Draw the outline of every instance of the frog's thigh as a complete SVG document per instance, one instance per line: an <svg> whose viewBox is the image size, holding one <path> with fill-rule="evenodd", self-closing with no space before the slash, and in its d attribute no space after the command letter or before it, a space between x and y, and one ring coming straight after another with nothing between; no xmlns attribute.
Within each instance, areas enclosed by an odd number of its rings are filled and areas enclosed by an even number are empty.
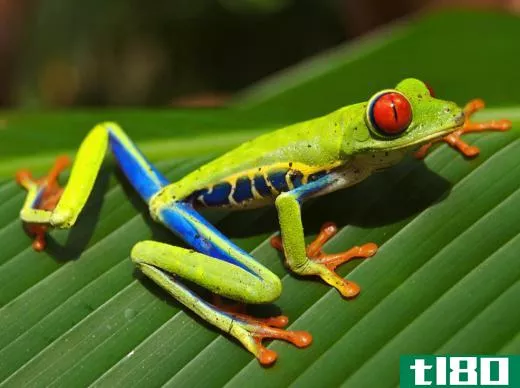
<svg viewBox="0 0 520 388"><path fill-rule="evenodd" d="M247 303L268 303L278 298L281 292L281 285L279 279L271 272L269 277L261 277L252 271L234 264L191 250L154 241L144 241L136 244L132 250L131 255L132 260L139 266L142 271L183 303L180 297L178 283L168 274L173 274L197 284L215 293L231 299Z"/></svg>

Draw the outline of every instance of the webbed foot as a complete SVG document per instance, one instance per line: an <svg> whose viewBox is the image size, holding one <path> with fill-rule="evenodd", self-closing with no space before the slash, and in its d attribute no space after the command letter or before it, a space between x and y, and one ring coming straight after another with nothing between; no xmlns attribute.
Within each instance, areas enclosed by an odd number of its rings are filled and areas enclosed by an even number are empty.
<svg viewBox="0 0 520 388"><path fill-rule="evenodd" d="M419 159L423 159L433 144L437 142L444 141L467 157L473 157L478 155L480 151L478 147L469 145L460 138L463 134L472 132L495 131L506 131L510 129L512 125L511 121L506 119L500 120L494 120L482 123L473 123L471 120L471 116L476 112L484 108L485 105L483 100L479 99L473 99L464 107L465 121L462 127L439 139L423 145L415 153L415 157Z"/></svg>
<svg viewBox="0 0 520 388"><path fill-rule="evenodd" d="M288 323L288 318L284 315L264 319L254 318L244 314L233 314L234 322L229 332L236 337L252 353L253 353L260 363L265 366L269 365L275 362L278 354L274 351L265 347L262 342L263 340L276 339L287 341L299 348L308 347L312 342L312 338L311 334L305 331L292 331L283 329Z"/></svg>
<svg viewBox="0 0 520 388"><path fill-rule="evenodd" d="M299 348L306 347L312 343L312 338L311 334L305 331L289 331L283 329L289 322L288 316L281 315L267 318L258 318L250 316L245 313L245 305L240 303L231 305L223 303L219 295L215 295L213 299L214 308L232 317L233 322L230 333L240 340L248 350L253 353L260 363L266 366L275 362L277 358L277 353L263 346L262 341L268 339L280 339L291 343Z"/></svg>
<svg viewBox="0 0 520 388"><path fill-rule="evenodd" d="M378 248L376 244L372 243L367 243L361 246L355 246L344 252L332 254L323 253L322 246L339 231L337 227L334 223L329 222L322 225L320 232L314 240L308 245L306 250L309 261L309 265L307 265L306 270L301 271L302 275L309 274L318 275L326 282L337 289L343 297L352 298L359 294L360 288L356 283L347 280L337 274L335 270L338 266L355 258L368 258L374 255ZM271 245L278 250L283 252L283 243L280 236L275 236L271 238Z"/></svg>
<svg viewBox="0 0 520 388"><path fill-rule="evenodd" d="M24 169L16 172L16 181L28 191L35 193L34 200L34 208L39 209L52 211L56 206L63 192L63 187L59 186L58 178L59 174L64 170L70 166L70 159L66 156L59 156L56 160L54 165L46 176L36 179L32 175L29 171ZM46 243L45 236L48 229L48 225L30 224L25 224L26 229L30 235L34 235L34 240L32 245L34 250L41 251L45 249Z"/></svg>

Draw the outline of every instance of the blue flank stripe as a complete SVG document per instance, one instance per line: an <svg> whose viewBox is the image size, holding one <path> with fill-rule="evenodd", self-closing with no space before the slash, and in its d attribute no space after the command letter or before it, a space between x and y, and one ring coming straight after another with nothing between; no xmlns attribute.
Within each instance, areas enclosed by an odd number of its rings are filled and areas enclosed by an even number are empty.
<svg viewBox="0 0 520 388"><path fill-rule="evenodd" d="M142 198L147 201L155 194L170 182L158 171L151 165L133 143L133 151L141 155L146 163L146 167L141 165L134 155L132 155L132 150L125 147L117 136L111 131L109 126L109 138L112 151L120 167L129 181Z"/></svg>
<svg viewBox="0 0 520 388"><path fill-rule="evenodd" d="M283 171L278 171L271 173L268 174L268 178L273 187L279 192L288 191L288 186L285 178L287 173L287 170L281 170Z"/></svg>
<svg viewBox="0 0 520 388"><path fill-rule="evenodd" d="M237 179L235 186L235 189L233 195L233 199L238 203L248 200L253 198L252 188L252 184L251 180L247 177L242 177Z"/></svg>
<svg viewBox="0 0 520 388"><path fill-rule="evenodd" d="M202 198L204 202L207 206L216 206L225 205L229 204L229 199L228 197L231 192L232 188L230 184L226 182L221 182L223 183L216 184L212 189L208 190L202 194Z"/></svg>
<svg viewBox="0 0 520 388"><path fill-rule="evenodd" d="M255 189L258 193L260 195L263 197L270 196L271 192L267 184L263 175L259 174L256 174L254 178L254 185Z"/></svg>
<svg viewBox="0 0 520 388"><path fill-rule="evenodd" d="M224 261L243 269L260 279L258 275L244 264L234 258L233 255L251 257L244 251L235 245L197 212L193 208L191 204L184 202L176 202L160 210L160 218L165 226L166 226L196 250L211 257ZM210 235L204 236L202 232L197 228L197 224L201 224L210 231ZM223 250L211 242L214 240L219 240L225 242ZM194 222L189 218L196 219Z"/></svg>

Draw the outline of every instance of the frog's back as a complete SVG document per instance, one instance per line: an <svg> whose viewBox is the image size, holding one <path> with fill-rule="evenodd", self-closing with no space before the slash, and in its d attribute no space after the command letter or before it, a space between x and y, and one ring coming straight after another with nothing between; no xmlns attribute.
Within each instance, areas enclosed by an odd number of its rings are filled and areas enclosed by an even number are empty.
<svg viewBox="0 0 520 388"><path fill-rule="evenodd" d="M318 178L339 165L339 156L340 126L324 117L289 126L261 136L247 142L194 171L175 183L180 197L189 198L199 205L225 207L257 207L271 202L279 193L287 191ZM322 136L332 131L338 136Z"/></svg>

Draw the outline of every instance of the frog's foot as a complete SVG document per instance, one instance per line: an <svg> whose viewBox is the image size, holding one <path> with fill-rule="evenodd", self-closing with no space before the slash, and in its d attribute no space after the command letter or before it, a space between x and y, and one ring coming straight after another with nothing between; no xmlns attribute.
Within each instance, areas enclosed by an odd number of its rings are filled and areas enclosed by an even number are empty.
<svg viewBox="0 0 520 388"><path fill-rule="evenodd" d="M472 132L495 131L506 131L510 129L512 125L511 121L505 119L501 120L497 120L481 123L473 123L471 120L471 116L476 112L484 108L485 105L482 99L473 99L464 108L465 121L462 127L454 131L448 135L429 143L422 145L415 154L416 158L423 159L434 142L444 141L454 148L460 151L465 157L473 157L478 155L480 151L478 147L469 145L460 138L463 134Z"/></svg>
<svg viewBox="0 0 520 388"><path fill-rule="evenodd" d="M288 318L284 315L264 319L251 317L244 314L229 314L233 316L234 320L229 332L237 338L258 360L261 364L266 366L275 362L277 358L277 353L265 347L262 342L263 340L276 339L287 341L299 348L308 347L312 342L312 338L311 334L305 331L292 331L281 329L288 324Z"/></svg>
<svg viewBox="0 0 520 388"><path fill-rule="evenodd" d="M368 258L374 255L378 248L376 244L372 243L367 243L361 246L355 246L344 252L332 254L323 253L322 246L339 231L337 227L334 223L326 223L321 226L320 232L317 236L314 241L307 246L307 256L313 264L307 266L309 274L319 275L325 282L334 287L345 297L350 298L355 297L360 291L360 287L355 283L347 280L337 274L335 270L338 266L355 258ZM283 252L283 244L280 236L274 236L271 240L271 245L278 250Z"/></svg>
<svg viewBox="0 0 520 388"><path fill-rule="evenodd" d="M250 316L245 313L245 304L241 303L232 304L224 303L219 295L214 294L213 301L214 308L234 318L234 323L237 327L233 333L238 334L238 338L257 358L262 365L270 365L276 360L277 356L276 352L265 348L261 342L265 339L281 339L289 342L300 348L310 345L312 341L312 337L308 332L302 331L288 331L283 329L289 322L288 316L281 315L267 318L259 318Z"/></svg>
<svg viewBox="0 0 520 388"><path fill-rule="evenodd" d="M56 160L54 165L46 176L36 179L32 175L28 170L19 170L16 174L16 181L28 191L34 191L38 193L35 197L34 203L32 205L33 208L51 211L55 208L63 192L63 188L58 184L58 177L60 173L70 165L70 159L66 156L59 156ZM48 225L38 224L26 224L26 229L30 235L34 235L34 240L32 245L34 250L41 251L45 248L46 244L45 236L48 229Z"/></svg>
<svg viewBox="0 0 520 388"><path fill-rule="evenodd" d="M46 234L48 230L48 227L44 225L31 224L27 224L23 227L29 235L34 236L32 247L34 250L40 252L44 250L46 246Z"/></svg>

